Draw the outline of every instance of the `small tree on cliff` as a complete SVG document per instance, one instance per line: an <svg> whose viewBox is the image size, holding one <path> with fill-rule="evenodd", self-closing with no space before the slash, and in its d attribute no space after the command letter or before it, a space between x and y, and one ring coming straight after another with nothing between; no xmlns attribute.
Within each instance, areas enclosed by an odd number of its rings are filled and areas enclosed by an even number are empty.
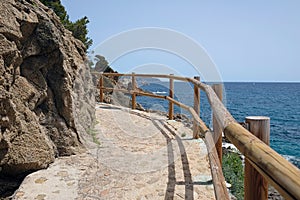
<svg viewBox="0 0 300 200"><path fill-rule="evenodd" d="M88 18L86 16L74 22L70 21L67 13L63 5L62 5L60 0L40 0L43 4L52 9L60 19L62 23L67 29L71 31L74 37L82 41L87 49L92 45L92 40L88 37L87 36L88 32L87 25L89 22Z"/></svg>

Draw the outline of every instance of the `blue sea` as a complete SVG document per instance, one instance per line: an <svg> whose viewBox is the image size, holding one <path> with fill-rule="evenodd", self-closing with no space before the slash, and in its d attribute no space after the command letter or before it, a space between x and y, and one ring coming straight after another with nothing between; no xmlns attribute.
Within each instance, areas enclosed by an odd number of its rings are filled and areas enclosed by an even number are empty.
<svg viewBox="0 0 300 200"><path fill-rule="evenodd" d="M235 119L240 122L244 121L246 116L269 116L271 119L271 128L270 143L271 147L299 168L300 168L300 89L300 83L230 83L224 83L223 93L224 97L223 102ZM174 93L176 99L185 104L191 106L193 105L193 88L191 84L180 82L175 82ZM137 101L142 104L144 108L168 112L168 102L165 100L157 99L141 96L137 97ZM200 97L201 104L200 107L200 116L206 124L212 125L212 114L205 93L201 92ZM140 86L143 89L159 95L168 95L169 87L167 82L158 82ZM175 106L175 112L190 115L187 112Z"/></svg>

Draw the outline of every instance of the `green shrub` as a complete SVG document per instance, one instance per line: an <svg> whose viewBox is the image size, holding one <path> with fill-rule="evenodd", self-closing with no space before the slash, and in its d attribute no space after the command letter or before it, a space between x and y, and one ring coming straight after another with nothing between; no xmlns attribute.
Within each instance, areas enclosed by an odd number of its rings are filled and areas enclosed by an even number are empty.
<svg viewBox="0 0 300 200"><path fill-rule="evenodd" d="M101 142L98 140L97 135L98 134L96 128L95 130L95 126L99 123L96 119L96 122L95 120L91 128L88 129L87 132L92 138L93 142L99 146L101 145Z"/></svg>
<svg viewBox="0 0 300 200"><path fill-rule="evenodd" d="M86 51L92 44L92 39L91 39L87 36L88 32L87 25L89 22L88 18L86 16L74 22L71 21L64 6L61 4L61 0L40 0L44 5L52 9L60 19L65 28L71 31L74 37L82 41L86 48Z"/></svg>
<svg viewBox="0 0 300 200"><path fill-rule="evenodd" d="M242 163L242 161L238 153L231 152L227 151L227 152L223 154L223 158L222 167L223 173L226 180L226 181L232 185L230 189L231 193L239 200L243 200L244 198L244 169Z"/></svg>
<svg viewBox="0 0 300 200"><path fill-rule="evenodd" d="M98 145L102 145L101 144L97 137L97 131L95 129L91 128L87 130L88 134L91 135L93 142Z"/></svg>

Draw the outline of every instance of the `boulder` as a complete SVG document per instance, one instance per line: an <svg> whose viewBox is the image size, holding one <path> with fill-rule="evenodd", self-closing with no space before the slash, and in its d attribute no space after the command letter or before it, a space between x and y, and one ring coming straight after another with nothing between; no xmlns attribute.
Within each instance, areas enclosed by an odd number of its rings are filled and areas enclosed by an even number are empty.
<svg viewBox="0 0 300 200"><path fill-rule="evenodd" d="M87 65L84 46L80 41L73 38L72 33L64 28L59 19L52 10L46 7L37 0L0 0L0 7L0 174L9 174L14 175L34 170L45 168L58 156L72 155L85 150L83 136L94 121L94 108L95 100L91 74Z"/></svg>

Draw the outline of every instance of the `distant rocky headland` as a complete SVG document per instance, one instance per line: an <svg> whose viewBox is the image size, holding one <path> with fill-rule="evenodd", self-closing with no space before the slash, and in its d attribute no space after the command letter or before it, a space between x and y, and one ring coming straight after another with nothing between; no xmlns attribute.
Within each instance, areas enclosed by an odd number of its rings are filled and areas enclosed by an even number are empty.
<svg viewBox="0 0 300 200"><path fill-rule="evenodd" d="M52 10L46 7L37 0L0 0L0 7L0 177L7 176L13 176L45 168L59 156L71 155L85 150L83 136L94 121L94 108L95 100L91 74L86 62L85 47L81 42L73 37L71 32L66 30Z"/></svg>

